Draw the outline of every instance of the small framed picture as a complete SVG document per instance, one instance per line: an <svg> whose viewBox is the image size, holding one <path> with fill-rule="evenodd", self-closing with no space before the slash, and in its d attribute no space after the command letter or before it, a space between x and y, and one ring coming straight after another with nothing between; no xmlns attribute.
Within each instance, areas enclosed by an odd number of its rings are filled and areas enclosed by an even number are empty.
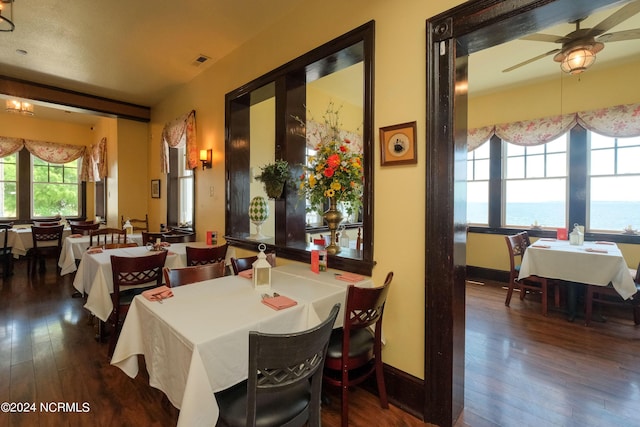
<svg viewBox="0 0 640 427"><path fill-rule="evenodd" d="M390 126L380 128L381 164L383 166L410 164L417 164L416 129L416 121Z"/></svg>
<svg viewBox="0 0 640 427"><path fill-rule="evenodd" d="M159 198L161 197L160 180L161 179L154 179L156 180L151 180L151 197L154 198Z"/></svg>

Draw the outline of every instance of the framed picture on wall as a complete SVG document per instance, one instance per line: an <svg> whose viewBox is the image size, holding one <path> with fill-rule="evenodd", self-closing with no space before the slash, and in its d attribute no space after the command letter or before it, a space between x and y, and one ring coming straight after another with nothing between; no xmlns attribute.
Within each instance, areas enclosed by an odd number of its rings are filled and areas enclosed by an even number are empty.
<svg viewBox="0 0 640 427"><path fill-rule="evenodd" d="M417 164L416 129L416 121L390 126L380 128L381 161L381 165L385 166L407 164Z"/></svg>
<svg viewBox="0 0 640 427"><path fill-rule="evenodd" d="M156 180L151 180L151 197L154 198L160 198L161 196L160 183L160 179L154 179Z"/></svg>

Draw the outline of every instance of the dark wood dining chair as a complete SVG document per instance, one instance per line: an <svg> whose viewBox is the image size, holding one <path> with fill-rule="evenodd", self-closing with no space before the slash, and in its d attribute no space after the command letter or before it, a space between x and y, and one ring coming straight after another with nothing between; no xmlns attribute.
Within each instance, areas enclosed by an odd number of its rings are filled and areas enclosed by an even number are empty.
<svg viewBox="0 0 640 427"><path fill-rule="evenodd" d="M101 246L110 243L127 243L127 239L126 230L114 228L102 228L104 229L93 230L89 232L90 239L89 246L92 247L97 246Z"/></svg>
<svg viewBox="0 0 640 427"><path fill-rule="evenodd" d="M123 323L133 298L144 291L162 285L162 272L167 256L166 250L150 255L135 257L129 257L111 256L111 261L113 285L113 291L111 295L113 308L107 321L112 330L109 342L108 356L112 356Z"/></svg>
<svg viewBox="0 0 640 427"><path fill-rule="evenodd" d="M363 288L352 285L348 287L345 307L343 327L333 330L328 347L324 371L324 379L326 383L341 388L341 415L343 427L348 426L348 396L349 388L358 385L375 372L381 407L387 409L388 403L383 374L382 353L382 324L384 309L388 293L393 277L393 272L388 272L383 286L372 288ZM370 329L375 324L374 331Z"/></svg>
<svg viewBox="0 0 640 427"><path fill-rule="evenodd" d="M231 427L259 426L264 427L299 426L321 427L321 417L322 366L326 355L329 338L341 305L336 303L326 319L316 327L300 332L288 334L269 334L253 331L249 331L249 350L248 379L228 389L216 393L216 398L220 411L218 426Z"/></svg>
<svg viewBox="0 0 640 427"><path fill-rule="evenodd" d="M163 233L162 240L171 243L183 243L194 242L196 239L196 234L194 233L174 232L176 233Z"/></svg>
<svg viewBox="0 0 640 427"><path fill-rule="evenodd" d="M61 225L59 220L54 220L56 221L35 221L33 222L33 226L40 227L53 227Z"/></svg>
<svg viewBox="0 0 640 427"><path fill-rule="evenodd" d="M100 225L99 223L90 223L86 224L71 224L70 226L71 230L71 234L76 234L89 235L91 231L94 231L99 229Z"/></svg>
<svg viewBox="0 0 640 427"><path fill-rule="evenodd" d="M593 304L600 304L618 306L632 306L634 325L640 325L640 263L634 272L636 274L633 277L637 291L629 300L623 300L611 283L606 286L587 285L585 300L585 325L589 327L593 314Z"/></svg>
<svg viewBox="0 0 640 427"><path fill-rule="evenodd" d="M238 258L232 257L230 260L232 268L234 275L236 275L240 272L251 269L253 264L257 260L257 256L249 256L251 257ZM268 253L265 257L272 267L276 267L276 258L275 253Z"/></svg>
<svg viewBox="0 0 640 427"><path fill-rule="evenodd" d="M560 294L559 285L554 282L552 283L546 278L535 276L530 276L519 281L520 266L526 250L530 245L530 239L527 232L525 231L512 235L504 236L508 248L510 264L510 275L507 293L504 305L509 306L514 289L520 289L520 299L524 300L527 292L537 292L541 294L542 314L546 316L548 311L548 290L550 284L555 288L554 301L557 308L560 304Z"/></svg>
<svg viewBox="0 0 640 427"><path fill-rule="evenodd" d="M225 276L225 265L224 260L220 262L212 263L201 265L190 266L181 268L175 268L163 267L163 273L166 285L170 287L176 287L221 277Z"/></svg>
<svg viewBox="0 0 640 427"><path fill-rule="evenodd" d="M148 219L148 214L145 214L145 219L130 218L128 219L133 228L132 232L140 232L149 230ZM125 218L123 214L121 217L121 227L125 227L124 226L127 220Z"/></svg>
<svg viewBox="0 0 640 427"><path fill-rule="evenodd" d="M0 263L3 267L3 273L2 277L6 278L12 274L13 262L13 258L12 249L9 245L9 231L13 225L12 223L6 223L4 224L0 224Z"/></svg>
<svg viewBox="0 0 640 427"><path fill-rule="evenodd" d="M69 220L68 222L70 226L75 225L90 225L96 223L92 220Z"/></svg>
<svg viewBox="0 0 640 427"><path fill-rule="evenodd" d="M143 231L141 232L142 238L142 245L146 245L146 244L150 243L154 244L157 240L158 239L163 240L163 233L159 232L153 232Z"/></svg>
<svg viewBox="0 0 640 427"><path fill-rule="evenodd" d="M201 265L205 264L216 263L221 261L225 262L228 244L224 244L216 247L197 247L187 246L185 247L186 255L186 260L187 266Z"/></svg>
<svg viewBox="0 0 640 427"><path fill-rule="evenodd" d="M64 225L51 226L41 227L32 226L32 239L33 247L29 249L27 253L28 265L27 269L29 274L33 273L38 265L41 273L45 271L46 258L49 257L55 258L56 264L60 256L62 245L62 240Z"/></svg>

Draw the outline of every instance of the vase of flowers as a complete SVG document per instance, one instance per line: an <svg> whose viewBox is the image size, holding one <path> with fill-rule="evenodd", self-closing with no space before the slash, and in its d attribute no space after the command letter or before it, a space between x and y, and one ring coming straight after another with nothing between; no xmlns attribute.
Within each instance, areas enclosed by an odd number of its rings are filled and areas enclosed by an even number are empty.
<svg viewBox="0 0 640 427"><path fill-rule="evenodd" d="M336 231L343 218L342 212L337 209L337 204L341 202L348 216L359 211L362 204L363 180L362 152L356 147L352 146L350 140L340 136L341 126L339 115L339 108L335 108L334 104L330 103L323 117L324 126L320 127L320 135L316 135L319 141L314 144L315 155L309 156L300 176L299 196L309 201L307 211L315 211L322 214L331 234L330 244L326 247L328 254L335 254L341 252L336 240ZM329 209L323 213L325 202L329 201Z"/></svg>

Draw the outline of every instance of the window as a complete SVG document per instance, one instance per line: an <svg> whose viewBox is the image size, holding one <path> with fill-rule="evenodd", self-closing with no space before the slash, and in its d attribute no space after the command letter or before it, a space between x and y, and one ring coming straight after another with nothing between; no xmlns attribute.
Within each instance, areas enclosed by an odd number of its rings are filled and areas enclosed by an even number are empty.
<svg viewBox="0 0 640 427"><path fill-rule="evenodd" d="M80 191L78 170L79 166L79 159L65 164L57 164L49 163L31 155L32 163L32 218L56 216L73 217L79 216L79 210Z"/></svg>
<svg viewBox="0 0 640 427"><path fill-rule="evenodd" d="M467 222L471 224L488 225L489 203L490 153L490 145L488 140L473 151L468 152L467 161Z"/></svg>
<svg viewBox="0 0 640 427"><path fill-rule="evenodd" d="M169 226L194 229L194 192L195 188L194 177L194 171L186 168L186 148L169 149L169 157L170 173L167 174L167 222Z"/></svg>
<svg viewBox="0 0 640 427"><path fill-rule="evenodd" d="M590 147L589 166L589 202L588 229L592 230L618 232L631 225L633 229L638 227L638 213L640 209L640 137L630 138L615 138L603 136L593 132L589 132Z"/></svg>
<svg viewBox="0 0 640 427"><path fill-rule="evenodd" d="M533 146L521 146L508 143L504 143L504 193L505 205L504 225L508 227L518 227L536 225L547 227L565 227L567 220L567 134L545 144Z"/></svg>
<svg viewBox="0 0 640 427"><path fill-rule="evenodd" d="M12 219L17 217L17 188L18 184L17 163L18 158L16 153L2 158L0 158L0 217L3 218Z"/></svg>

